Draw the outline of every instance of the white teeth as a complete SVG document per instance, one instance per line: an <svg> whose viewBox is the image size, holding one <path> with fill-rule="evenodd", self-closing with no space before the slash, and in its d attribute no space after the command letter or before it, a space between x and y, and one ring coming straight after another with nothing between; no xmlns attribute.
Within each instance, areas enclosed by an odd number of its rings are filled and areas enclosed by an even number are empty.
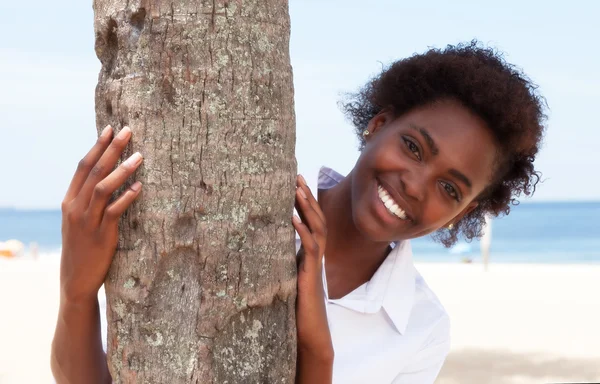
<svg viewBox="0 0 600 384"><path fill-rule="evenodd" d="M402 219L406 219L406 214L403 210L398 207L394 212L395 215Z"/></svg>
<svg viewBox="0 0 600 384"><path fill-rule="evenodd" d="M384 188L378 185L378 194L380 199L389 211L393 214L401 219L405 220L407 218L405 213L398 205Z"/></svg>

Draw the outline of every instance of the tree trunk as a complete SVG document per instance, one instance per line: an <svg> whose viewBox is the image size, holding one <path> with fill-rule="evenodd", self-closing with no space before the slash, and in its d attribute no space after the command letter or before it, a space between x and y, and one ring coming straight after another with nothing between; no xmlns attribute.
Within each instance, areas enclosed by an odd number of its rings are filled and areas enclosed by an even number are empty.
<svg viewBox="0 0 600 384"><path fill-rule="evenodd" d="M110 123L114 127L130 126L134 134L126 156L138 150L146 158L135 178L143 182L143 194L121 220L119 247L106 282L108 301L108 364L115 383L293 383L296 339L294 310L296 283L293 228L291 222L296 173L292 75L289 57L290 25L287 0L94 0L96 52L102 64L96 95L97 130Z"/></svg>

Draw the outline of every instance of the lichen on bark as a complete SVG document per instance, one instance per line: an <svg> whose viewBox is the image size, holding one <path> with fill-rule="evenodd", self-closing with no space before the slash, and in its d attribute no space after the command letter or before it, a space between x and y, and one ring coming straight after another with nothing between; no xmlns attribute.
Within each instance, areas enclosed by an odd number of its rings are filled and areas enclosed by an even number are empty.
<svg viewBox="0 0 600 384"><path fill-rule="evenodd" d="M294 317L295 281L294 234L291 224L296 168L292 73L289 58L290 27L287 0L127 0L95 0L95 49L102 66L96 91L96 120L98 131L109 123L118 130L127 124L133 131L132 142L124 156L140 150L145 160L135 177L144 184L143 194L121 220L119 246L106 283L109 322L108 359L115 383L293 383L295 363L295 337Z"/></svg>

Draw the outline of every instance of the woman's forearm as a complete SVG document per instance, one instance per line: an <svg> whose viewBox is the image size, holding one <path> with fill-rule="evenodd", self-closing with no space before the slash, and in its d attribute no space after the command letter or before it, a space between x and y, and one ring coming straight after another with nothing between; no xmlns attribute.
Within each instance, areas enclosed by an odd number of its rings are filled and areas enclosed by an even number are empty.
<svg viewBox="0 0 600 384"><path fill-rule="evenodd" d="M99 306L98 301L95 297L88 300L79 300L75 302L61 295L61 300L57 324L52 344L51 361L51 368L57 384L70 383L88 383L101 384L110 383L111 379L106 362L106 356L102 347Z"/></svg>
<svg viewBox="0 0 600 384"><path fill-rule="evenodd" d="M324 356L317 356L311 353L302 351L300 348L298 351L298 356L296 376L296 384L332 384L333 366L333 352L330 353Z"/></svg>

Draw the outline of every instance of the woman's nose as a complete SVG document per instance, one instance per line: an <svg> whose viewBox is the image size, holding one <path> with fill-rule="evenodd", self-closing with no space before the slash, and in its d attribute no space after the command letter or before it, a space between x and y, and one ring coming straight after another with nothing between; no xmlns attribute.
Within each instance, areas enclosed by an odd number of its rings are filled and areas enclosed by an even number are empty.
<svg viewBox="0 0 600 384"><path fill-rule="evenodd" d="M407 197L417 201L421 201L425 200L427 191L426 190L427 185L425 172L421 170L411 170L413 171L406 172L401 180L405 194L407 195Z"/></svg>

